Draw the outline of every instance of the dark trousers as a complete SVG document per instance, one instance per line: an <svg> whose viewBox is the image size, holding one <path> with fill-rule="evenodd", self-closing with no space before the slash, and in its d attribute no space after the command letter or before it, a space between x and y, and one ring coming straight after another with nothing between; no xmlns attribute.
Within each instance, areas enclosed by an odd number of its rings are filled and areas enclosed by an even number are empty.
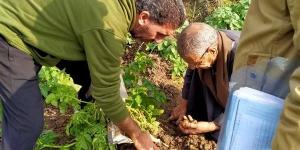
<svg viewBox="0 0 300 150"><path fill-rule="evenodd" d="M42 131L44 123L43 112L44 106L38 83L38 73L41 67L41 66L34 61L32 57L13 47L7 44L4 39L0 37L0 98L2 101L4 111L4 115L2 125L3 132L2 139L2 150L31 150L33 149L37 139ZM86 96L86 92L88 91L91 81L88 66L85 60L76 62L68 61L61 61L57 66L58 68L63 69L72 77L75 83L82 86L78 94L78 96L81 100L88 101L92 100L91 97Z"/></svg>
<svg viewBox="0 0 300 150"><path fill-rule="evenodd" d="M2 139L2 150L32 150L34 147L36 141L42 131L44 123L43 115L43 111L44 107L43 102L38 83L38 79L37 74L41 67L33 61L32 57L9 45L0 37L0 98L2 101L4 111L4 115L2 125L3 132Z"/></svg>
<svg viewBox="0 0 300 150"><path fill-rule="evenodd" d="M197 71L194 71L192 75L191 85L190 86L187 101L188 99L188 105L187 114L191 115L193 118L199 121L216 121L215 119L219 117L219 115L223 113L224 112L224 108L219 104L217 102L215 98L207 86L204 85L201 81L199 75ZM205 134L207 138L217 141L219 133L219 131L214 131L216 132L210 132Z"/></svg>

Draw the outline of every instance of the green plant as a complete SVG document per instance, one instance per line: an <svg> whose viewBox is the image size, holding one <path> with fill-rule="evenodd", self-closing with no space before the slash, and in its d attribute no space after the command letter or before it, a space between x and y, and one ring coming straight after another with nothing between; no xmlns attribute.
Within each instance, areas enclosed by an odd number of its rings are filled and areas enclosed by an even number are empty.
<svg viewBox="0 0 300 150"><path fill-rule="evenodd" d="M139 76L144 74L145 73L147 68L150 67L152 67L153 63L152 59L145 53L143 52L137 52L135 56L134 61L124 68L124 81L127 88L128 88L132 87L137 84L139 80Z"/></svg>
<svg viewBox="0 0 300 150"><path fill-rule="evenodd" d="M42 133L37 141L34 149L36 150L49 149L55 149L53 148L57 149L64 150L69 150L75 143L68 144L64 145L56 145L55 143L58 137L58 135L54 133L54 132L50 130L45 130L47 131L43 131L43 133Z"/></svg>
<svg viewBox="0 0 300 150"><path fill-rule="evenodd" d="M187 65L179 55L176 49L177 48L177 44L175 39L165 39L164 41L158 44L154 43L151 43L147 44L146 50L153 52L154 51L158 52L158 54L166 60L172 65L171 72L172 78L177 77L182 77L185 71L186 71Z"/></svg>
<svg viewBox="0 0 300 150"><path fill-rule="evenodd" d="M154 134L158 133L159 129L159 123L156 119L157 116L163 113L163 111L160 107L161 104L165 103L166 99L165 95L156 85L152 83L143 76L148 68L152 67L153 63L152 59L144 52L137 52L137 53L133 62L124 67L124 81L126 86L128 90L128 97L126 101L127 106L132 115L133 119L137 121L137 122L143 130L147 130Z"/></svg>
<svg viewBox="0 0 300 150"><path fill-rule="evenodd" d="M250 0L241 0L236 3L233 3L227 6L222 6L218 8L209 16L205 19L205 22L215 27L215 28L224 29L237 30L241 30L250 4Z"/></svg>
<svg viewBox="0 0 300 150"><path fill-rule="evenodd" d="M157 122L156 117L160 115L165 111L161 109L160 108L161 104L165 103L166 101L166 97L165 95L159 88L149 81L145 79L143 79L140 83L133 88L130 88L128 92L129 97L126 99L127 106L133 117L138 123L141 128L148 131L153 134L157 134L159 130L159 122Z"/></svg>
<svg viewBox="0 0 300 150"><path fill-rule="evenodd" d="M84 102L88 104L82 109L80 109L79 103L84 101L80 101L77 97L78 86L74 84L70 76L64 72L54 67L43 67L39 74L40 86L41 92L44 97L47 104L50 104L60 109L60 112L64 113L69 107L75 110L75 112L72 117L66 128L66 132L68 136L74 136L74 142L64 145L55 145L55 139L58 137L53 132L47 131L42 134L38 140L36 149L53 148L59 149L63 150L72 148L78 150L99 150L114 149L113 145L108 144L107 137L106 123L105 120L104 115L98 107L94 103Z"/></svg>
<svg viewBox="0 0 300 150"><path fill-rule="evenodd" d="M40 137L37 141L36 145L35 150L39 150L47 148L57 149L64 150L70 149L83 150L106 150L111 149L109 150L115 149L113 145L109 144L107 138L107 132L106 123L104 115L100 109L94 104L88 104L81 110L75 112L71 119L66 128L66 132L68 136L73 136L74 138L73 142L63 145L56 145L55 143L58 136L52 131L48 130L43 132Z"/></svg>
<svg viewBox="0 0 300 150"><path fill-rule="evenodd" d="M107 134L106 121L103 113L100 109L100 108L95 105L97 104L87 104L82 110L78 111L75 112L66 128L66 131L67 135L70 135L75 137L75 145L74 145L76 150L101 150L114 149L114 146L109 144L107 138Z"/></svg>
<svg viewBox="0 0 300 150"><path fill-rule="evenodd" d="M135 43L135 40L133 39L131 34L129 33L127 33L126 39L126 43L127 45L131 45Z"/></svg>
<svg viewBox="0 0 300 150"><path fill-rule="evenodd" d="M127 100L127 103L133 108L138 108L142 106L149 107L147 106L153 105L157 107L161 104L166 102L166 97L164 93L157 87L149 81L145 79L143 79L140 84L135 86L134 88L130 88L128 92L129 96Z"/></svg>
<svg viewBox="0 0 300 150"><path fill-rule="evenodd" d="M45 97L45 102L59 108L60 112L64 113L67 109L69 107L71 107L75 109L79 109L79 105L80 101L77 97L77 92L79 88L78 86L74 84L72 79L69 75L62 71L54 67L43 67L39 73L39 84L42 95Z"/></svg>
<svg viewBox="0 0 300 150"><path fill-rule="evenodd" d="M50 145L54 144L58 136L59 135L56 135L53 131L49 130L45 130L47 131L43 131L43 133L41 134L39 139L37 140L35 150L39 150L47 147Z"/></svg>
<svg viewBox="0 0 300 150"><path fill-rule="evenodd" d="M133 118L143 130L149 131L152 134L156 135L159 131L160 130L159 123L156 119L157 118L153 116L152 112L159 111L157 110L152 110L155 109L155 108L151 106L150 109L148 109L144 107L138 108L140 109L129 107L131 106L127 106L127 107L131 114ZM163 113L162 111L161 113ZM154 109L151 109L152 108Z"/></svg>
<svg viewBox="0 0 300 150"><path fill-rule="evenodd" d="M166 102L166 97L165 95L159 88L149 81L145 79L141 79L143 80L137 85L133 88L130 88L128 92L129 97L128 98L126 102L127 102L127 106L133 117L138 123L141 128L148 131L154 135L158 133L159 131L159 123L156 119L156 117L160 115L165 111L159 107L164 103Z"/></svg>

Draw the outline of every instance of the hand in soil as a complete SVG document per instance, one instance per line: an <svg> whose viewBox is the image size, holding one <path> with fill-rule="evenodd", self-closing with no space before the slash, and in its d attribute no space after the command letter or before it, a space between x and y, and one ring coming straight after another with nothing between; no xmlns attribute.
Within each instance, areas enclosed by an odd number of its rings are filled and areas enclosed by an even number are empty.
<svg viewBox="0 0 300 150"><path fill-rule="evenodd" d="M125 120L120 121L117 125L121 131L125 132L132 140L137 150L156 150L158 149L156 145L153 142L151 138L149 133L142 131L136 122L129 116L124 119Z"/></svg>
<svg viewBox="0 0 300 150"><path fill-rule="evenodd" d="M183 118L184 115L186 115L187 107L187 100L183 99L181 99L180 104L174 108L172 112L171 113L171 117L170 115L169 120L176 120L176 124L180 124L179 123Z"/></svg>
<svg viewBox="0 0 300 150"><path fill-rule="evenodd" d="M214 131L219 129L219 125L218 127L214 122L206 122L202 121L198 122L198 121L193 119L189 114L188 117L184 116L182 121L180 121L179 126L180 129L183 133L188 134L196 134L210 132Z"/></svg>
<svg viewBox="0 0 300 150"><path fill-rule="evenodd" d="M158 150L158 147L153 143L149 133L143 132L142 133L138 135L134 140L133 138L134 144L137 150Z"/></svg>

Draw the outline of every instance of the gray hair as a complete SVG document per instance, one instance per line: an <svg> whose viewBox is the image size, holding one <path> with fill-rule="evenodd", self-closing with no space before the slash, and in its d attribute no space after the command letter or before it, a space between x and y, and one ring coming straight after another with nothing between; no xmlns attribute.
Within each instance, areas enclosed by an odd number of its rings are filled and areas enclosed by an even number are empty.
<svg viewBox="0 0 300 150"><path fill-rule="evenodd" d="M201 56L207 49L209 47L216 43L217 43L218 35L216 30L212 27L204 23L192 23L186 27L181 33L178 38L177 43L177 50L181 57L186 58L187 55Z"/></svg>
<svg viewBox="0 0 300 150"><path fill-rule="evenodd" d="M150 19L154 20L157 23L161 25L164 24L169 24L176 28L182 25L184 22L186 18L185 13L185 9L182 0L136 0L136 5L138 13L142 12L143 11L148 11L150 14Z"/></svg>

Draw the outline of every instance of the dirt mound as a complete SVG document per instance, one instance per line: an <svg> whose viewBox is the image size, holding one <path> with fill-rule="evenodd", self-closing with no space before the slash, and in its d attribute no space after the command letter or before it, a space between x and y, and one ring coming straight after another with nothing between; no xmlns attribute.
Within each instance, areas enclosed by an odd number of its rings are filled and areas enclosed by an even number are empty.
<svg viewBox="0 0 300 150"><path fill-rule="evenodd" d="M72 109L68 109L66 113L64 114L59 113L59 109L53 106L48 105L45 109L44 112L44 117L46 128L51 130L58 134L59 137L57 138L58 140L56 144L58 145L62 145L67 143L71 143L72 139L72 138L66 135L65 130L65 129L67 125L70 120L73 113Z"/></svg>

